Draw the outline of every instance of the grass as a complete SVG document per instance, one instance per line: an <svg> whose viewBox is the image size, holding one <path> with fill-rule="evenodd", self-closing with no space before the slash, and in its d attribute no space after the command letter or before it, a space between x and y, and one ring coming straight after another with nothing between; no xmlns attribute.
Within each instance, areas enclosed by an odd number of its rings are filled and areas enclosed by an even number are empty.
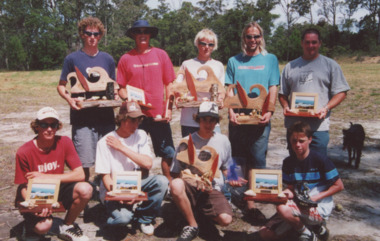
<svg viewBox="0 0 380 241"><path fill-rule="evenodd" d="M13 183L14 173L14 161L16 150L23 143L29 140L27 136L32 135L29 125L30 122L35 116L36 111L40 108L47 105L56 108L65 109L68 114L69 105L57 94L56 88L60 75L60 70L53 71L0 72L0 129L3 135L0 141L0 163L1 167L0 187L12 186L12 191L3 191L0 196L0 206L4 206L14 199L14 187ZM349 122L370 121L380 119L380 114L377 110L380 106L380 82L377 77L380 76L380 69L378 63L372 63L349 61L343 59L338 61L351 88L346 99L343 103L333 110L332 118L334 121L330 128L330 134L331 140L341 135L342 127L347 127ZM277 101L275 114L272 119L272 129L270 139L270 143L277 143L285 141L285 130L283 126L283 120L282 109ZM223 117L221 124L222 133L227 134L228 125L227 110L223 109L221 113ZM179 123L172 123L173 136L180 136L180 130ZM13 133L13 141L6 141L9 137L9 133ZM65 123L64 128L70 129L69 124ZM14 132L6 132L12 128ZM280 66L281 71L284 66L284 64ZM69 116L64 116L67 121ZM175 144L178 144L178 140L175 140ZM354 182L347 185L354 185ZM177 72L178 67L174 68Z"/></svg>

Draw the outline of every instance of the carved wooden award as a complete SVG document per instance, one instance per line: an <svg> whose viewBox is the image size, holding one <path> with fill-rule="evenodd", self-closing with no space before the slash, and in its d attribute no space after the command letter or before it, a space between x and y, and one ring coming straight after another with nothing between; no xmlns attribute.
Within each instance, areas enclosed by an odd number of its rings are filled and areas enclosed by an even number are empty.
<svg viewBox="0 0 380 241"><path fill-rule="evenodd" d="M181 140L180 144L179 151L176 158L180 161L181 165L184 169L181 173L181 178L185 181L191 185L200 189L208 190L208 191L212 190L212 180L216 177L220 177L221 173L218 168L218 164L219 156L215 150L211 147L207 146L203 146L200 150L199 154L196 156L196 149L195 149L191 135L189 135L189 140L185 139Z"/></svg>
<svg viewBox="0 0 380 241"><path fill-rule="evenodd" d="M243 88L237 80L236 84L229 85L227 92L228 93L236 88L237 92L234 96L227 96L224 101L224 106L228 108L239 109L253 109L249 114L236 114L237 119L240 124L246 124L251 125L258 124L263 113L264 108L267 95L267 92L263 85L257 84L253 85L249 88L251 93L254 88L258 88L260 91L260 96L253 98L248 97L247 93Z"/></svg>
<svg viewBox="0 0 380 241"><path fill-rule="evenodd" d="M108 74L103 68L99 67L88 68L88 73L89 79L86 79L79 69L75 65L75 72L68 73L67 80L71 85L71 95L82 99L78 104L80 108L99 107L116 107L121 106L121 101L114 100L114 89L120 89L116 82L109 78ZM87 96L92 96L88 98Z"/></svg>
<svg viewBox="0 0 380 241"><path fill-rule="evenodd" d="M181 81L183 82L173 84L173 89L177 96L179 96L176 101L177 108L192 107L198 107L204 101L211 101L208 98L198 99L197 92L210 92L213 98L216 96L213 97L214 92L219 93L217 92L223 93L225 92L224 87L215 75L211 67L205 65L198 69L198 73L203 70L207 72L207 79L203 81L196 80L192 74L191 74L186 68L184 72L186 81ZM217 102L217 98L213 101L220 106L222 104Z"/></svg>

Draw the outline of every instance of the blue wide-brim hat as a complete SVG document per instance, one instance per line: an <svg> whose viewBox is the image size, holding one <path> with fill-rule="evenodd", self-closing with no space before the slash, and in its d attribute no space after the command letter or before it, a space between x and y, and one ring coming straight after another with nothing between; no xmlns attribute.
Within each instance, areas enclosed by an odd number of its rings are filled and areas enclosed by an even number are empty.
<svg viewBox="0 0 380 241"><path fill-rule="evenodd" d="M131 28L130 28L126 31L126 35L131 38L134 39L133 33L135 29L144 28L146 28L150 34L152 39L153 38L158 34L158 28L153 26L150 26L148 22L149 21L143 20L138 20L134 22Z"/></svg>

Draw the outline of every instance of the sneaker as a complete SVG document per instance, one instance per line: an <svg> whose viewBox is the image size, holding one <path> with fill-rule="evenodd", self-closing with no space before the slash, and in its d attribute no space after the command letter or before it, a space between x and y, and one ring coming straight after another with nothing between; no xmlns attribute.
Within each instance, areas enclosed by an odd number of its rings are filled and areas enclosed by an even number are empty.
<svg viewBox="0 0 380 241"><path fill-rule="evenodd" d="M180 237L176 240L179 241L190 241L197 237L199 231L199 227L185 226L182 231L181 230Z"/></svg>
<svg viewBox="0 0 380 241"><path fill-rule="evenodd" d="M150 236L154 234L154 229L155 229L153 225L150 223L151 224L147 224L141 223L140 226L140 230L145 234Z"/></svg>
<svg viewBox="0 0 380 241"><path fill-rule="evenodd" d="M313 230L316 234L319 240L320 239L322 241L327 241L329 236L329 231L326 226L327 225L323 224L319 226Z"/></svg>
<svg viewBox="0 0 380 241"><path fill-rule="evenodd" d="M309 229L305 228L305 229L301 234L298 239L298 241L317 241L317 238L315 234L311 231Z"/></svg>
<svg viewBox="0 0 380 241"><path fill-rule="evenodd" d="M64 240L71 241L87 241L89 240L87 236L84 235L82 230L81 229L77 224L67 225L64 224L59 227L60 231L58 237Z"/></svg>

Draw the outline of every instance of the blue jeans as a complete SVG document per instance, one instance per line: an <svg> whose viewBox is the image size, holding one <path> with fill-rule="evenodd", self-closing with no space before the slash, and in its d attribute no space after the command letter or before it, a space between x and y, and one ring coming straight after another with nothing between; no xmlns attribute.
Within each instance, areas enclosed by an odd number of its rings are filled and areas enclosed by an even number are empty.
<svg viewBox="0 0 380 241"><path fill-rule="evenodd" d="M132 209L132 205L126 205L116 201L106 201L105 204L108 216L107 224L112 225L125 225L129 223L133 220L137 221L140 223L148 224L152 223L155 218L159 212L163 200L166 194L168 187L169 182L165 176L161 175L155 175L142 179L141 183L142 187L142 191L147 192L148 196L148 200L144 202L136 208L134 213Z"/></svg>
<svg viewBox="0 0 380 241"><path fill-rule="evenodd" d="M324 154L326 157L327 155L327 148L329 141L329 132L327 131L314 131L312 135L312 141L309 147L310 147L310 149L314 150L319 153ZM287 140L289 152L290 155L294 155L294 151L292 150L290 142L290 135L288 131L287 132Z"/></svg>
<svg viewBox="0 0 380 241"><path fill-rule="evenodd" d="M79 157L84 168L88 168L94 166L95 162L97 142L104 136L115 129L115 123L110 125L106 125L84 126L72 125L72 140Z"/></svg>
<svg viewBox="0 0 380 241"><path fill-rule="evenodd" d="M248 169L261 169L266 168L266 156L268 145L269 136L271 128L271 123L264 126L258 125L243 125L235 126L231 124L229 126L229 138L231 143L232 149L232 156L246 158L247 162Z"/></svg>

